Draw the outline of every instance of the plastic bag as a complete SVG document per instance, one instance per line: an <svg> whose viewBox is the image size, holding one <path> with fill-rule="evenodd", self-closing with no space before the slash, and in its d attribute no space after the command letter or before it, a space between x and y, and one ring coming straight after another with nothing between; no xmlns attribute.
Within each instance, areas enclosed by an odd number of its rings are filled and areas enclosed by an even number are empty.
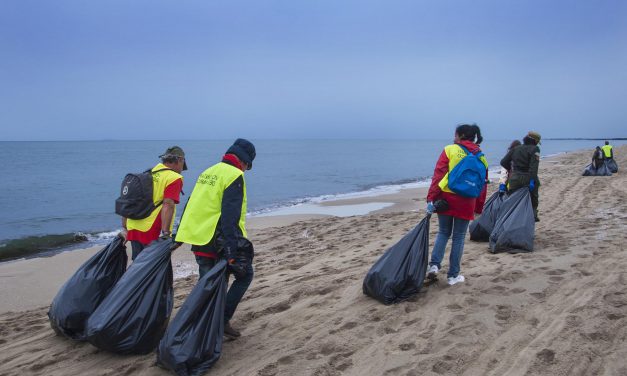
<svg viewBox="0 0 627 376"><path fill-rule="evenodd" d="M499 215L490 236L490 252L495 253L506 251L517 252L515 250L533 252L535 229L535 218L529 190L525 188L521 188L512 193L508 197L502 204Z"/></svg>
<svg viewBox="0 0 627 376"><path fill-rule="evenodd" d="M613 173L617 173L618 171L618 167L616 162L613 158L611 159L606 160L606 165L609 170Z"/></svg>
<svg viewBox="0 0 627 376"><path fill-rule="evenodd" d="M221 357L224 329L224 313L227 289L226 268L226 260L221 260L200 280L191 292L170 324L157 349L157 362L179 376L202 375Z"/></svg>
<svg viewBox="0 0 627 376"><path fill-rule="evenodd" d="M154 241L141 252L117 284L88 320L86 330L87 340L95 346L101 349L122 354L145 354L154 350L166 329L173 306L173 276L171 262L171 253L172 239Z"/></svg>
<svg viewBox="0 0 627 376"><path fill-rule="evenodd" d="M85 326L88 319L126 271L127 259L126 249L123 238L116 237L113 241L86 261L68 280L61 288L53 300L49 310L48 315L52 328L58 333L74 339L83 340L85 333Z"/></svg>
<svg viewBox="0 0 627 376"><path fill-rule="evenodd" d="M363 282L363 293L385 304L397 303L408 298L420 290L425 278L428 264L429 244L429 223L430 215L428 215L412 230L397 243L387 250L372 267L367 274Z"/></svg>
<svg viewBox="0 0 627 376"><path fill-rule="evenodd" d="M604 162L602 165L597 168L595 168L593 164L589 164L584 170L582 174L582 176L611 176L612 174L611 170L608 167L607 162Z"/></svg>
<svg viewBox="0 0 627 376"><path fill-rule="evenodd" d="M472 222L469 227L470 236L470 240L477 241L489 241L490 236L498 217L499 211L506 197L504 193L495 192L486 202L481 216Z"/></svg>

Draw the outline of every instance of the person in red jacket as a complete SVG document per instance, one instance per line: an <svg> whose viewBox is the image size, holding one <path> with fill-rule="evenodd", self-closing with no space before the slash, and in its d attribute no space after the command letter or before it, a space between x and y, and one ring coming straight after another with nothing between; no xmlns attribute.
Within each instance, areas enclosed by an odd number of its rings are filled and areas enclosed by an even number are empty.
<svg viewBox="0 0 627 376"><path fill-rule="evenodd" d="M449 286L464 281L464 276L460 274L460 266L463 250L465 237L470 221L474 219L474 214L481 214L485 202L487 190L485 184L478 198L471 198L462 196L451 191L448 186L448 179L449 173L454 167L467 154L460 145L474 155L480 151L479 145L483 140L480 129L476 124L464 124L458 126L455 131L454 143L445 147L438 160L436 165L427 197L427 213L433 213L435 209L433 202L443 199L448 203L448 208L438 213L439 230L433 248L428 271L428 278L435 279L440 269L448 239L452 236L452 245L449 260L449 267L447 275ZM480 158L486 168L486 183L487 181L487 162L484 157Z"/></svg>

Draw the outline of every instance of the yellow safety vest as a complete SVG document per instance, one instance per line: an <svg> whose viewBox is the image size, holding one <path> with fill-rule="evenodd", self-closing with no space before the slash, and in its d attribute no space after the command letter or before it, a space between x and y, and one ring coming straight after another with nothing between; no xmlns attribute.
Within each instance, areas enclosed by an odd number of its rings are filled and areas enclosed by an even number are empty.
<svg viewBox="0 0 627 376"><path fill-rule="evenodd" d="M449 160L448 171L441 180L438 185L442 191L455 194L448 186L449 174L458 163L467 155L465 151L459 145L455 144L445 146L444 150ZM486 170L488 167L488 163L485 156L481 156L480 159L486 167Z"/></svg>
<svg viewBox="0 0 627 376"><path fill-rule="evenodd" d="M156 205L163 201L165 189L169 185L178 179L183 179L182 175L172 170L166 170L153 173L153 203ZM127 219L127 230L137 230L143 232L150 230L150 229L161 212L162 205L157 206L147 218L137 220L131 219ZM151 171L155 171L169 168L162 163L158 163ZM174 219L176 213L176 207L175 205L173 216ZM168 230L172 231L173 222Z"/></svg>
<svg viewBox="0 0 627 376"><path fill-rule="evenodd" d="M223 194L226 188L230 186L236 179L243 175L243 171L227 163L221 162L204 171L199 177L184 211L177 232L176 241L196 245L205 245L213 238L221 213ZM242 235L246 237L245 223L247 200L245 181L243 187L243 200L239 225Z"/></svg>
<svg viewBox="0 0 627 376"><path fill-rule="evenodd" d="M612 146L610 145L604 145L602 148L603 151L606 158L610 158L612 155Z"/></svg>

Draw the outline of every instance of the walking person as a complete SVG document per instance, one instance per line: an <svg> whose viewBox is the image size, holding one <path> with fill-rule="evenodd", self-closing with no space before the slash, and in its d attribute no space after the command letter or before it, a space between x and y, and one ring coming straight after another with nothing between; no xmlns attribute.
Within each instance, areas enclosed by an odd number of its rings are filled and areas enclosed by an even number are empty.
<svg viewBox="0 0 627 376"><path fill-rule="evenodd" d="M508 188L511 193L521 188L528 188L530 191L535 220L537 222L539 221L538 212L540 182L538 177L538 173L540 157L540 150L538 146L540 143L541 137L539 133L530 130L527 135L523 138L523 144L515 147L509 151L499 164L504 168L511 168L511 172L509 180Z"/></svg>
<svg viewBox="0 0 627 376"><path fill-rule="evenodd" d="M147 218L139 219L122 218L123 229L120 236L131 242L132 254L132 260L136 259L146 246L160 237L171 237L173 224L176 212L176 206L179 202L183 184L182 171L187 170L184 150L177 146L169 147L160 157L161 161L150 170L153 182L153 202L155 207Z"/></svg>
<svg viewBox="0 0 627 376"><path fill-rule="evenodd" d="M448 209L437 213L439 226L428 269L428 278L435 279L440 270L448 240L452 236L452 244L447 275L449 286L465 281L464 277L460 272L466 232L470 221L474 219L474 214L481 214L486 199L487 161L481 153L479 145L483 140L480 129L476 124L462 124L455 129L454 143L446 146L437 161L427 197L427 212L432 213L436 210L433 203L437 200L445 200L448 204ZM461 161L470 154L480 155L479 172L483 174L482 181L474 183L476 190L475 194L466 196L455 192L449 185L450 174Z"/></svg>
<svg viewBox="0 0 627 376"><path fill-rule="evenodd" d="M503 194L507 192L507 185L511 172L511 166L507 169L501 166L499 181L499 191L502 195ZM509 152L511 150L515 147L521 145L521 142L518 140L514 140L510 145L507 151Z"/></svg>
<svg viewBox="0 0 627 376"><path fill-rule="evenodd" d="M601 148L604 154L605 159L614 159L613 150L613 146L608 143L610 142L606 140L604 146Z"/></svg>
<svg viewBox="0 0 627 376"><path fill-rule="evenodd" d="M597 146L594 152L593 151L592 162L594 168L597 169L603 165L605 160L605 158L604 151L600 148L602 147Z"/></svg>
<svg viewBox="0 0 627 376"><path fill-rule="evenodd" d="M219 258L227 259L229 273L236 277L227 294L224 317L225 323L224 333L231 337L240 337L240 332L231 326L230 322L238 305L252 281L254 273L252 263L254 255L252 244L246 238L245 222L247 209L247 199L244 172L251 169L256 153L254 145L250 141L238 138L226 152L221 161L205 170L199 177L183 213L176 235L176 242L189 243L199 268L200 279L216 264Z"/></svg>

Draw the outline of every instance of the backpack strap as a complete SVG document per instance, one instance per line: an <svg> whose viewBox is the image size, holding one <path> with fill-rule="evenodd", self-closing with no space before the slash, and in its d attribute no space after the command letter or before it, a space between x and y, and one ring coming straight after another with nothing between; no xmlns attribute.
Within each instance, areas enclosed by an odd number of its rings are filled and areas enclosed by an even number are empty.
<svg viewBox="0 0 627 376"><path fill-rule="evenodd" d="M150 172L151 174L155 174L155 173L168 170L173 171L171 168L165 168L154 171L150 168L143 172ZM154 205L156 209L157 208L163 204L163 200L161 201Z"/></svg>
<svg viewBox="0 0 627 376"><path fill-rule="evenodd" d="M476 153L472 153L464 146L460 144L455 144L457 145L461 148L467 153L465 154L471 154L475 155L480 152L480 151Z"/></svg>

